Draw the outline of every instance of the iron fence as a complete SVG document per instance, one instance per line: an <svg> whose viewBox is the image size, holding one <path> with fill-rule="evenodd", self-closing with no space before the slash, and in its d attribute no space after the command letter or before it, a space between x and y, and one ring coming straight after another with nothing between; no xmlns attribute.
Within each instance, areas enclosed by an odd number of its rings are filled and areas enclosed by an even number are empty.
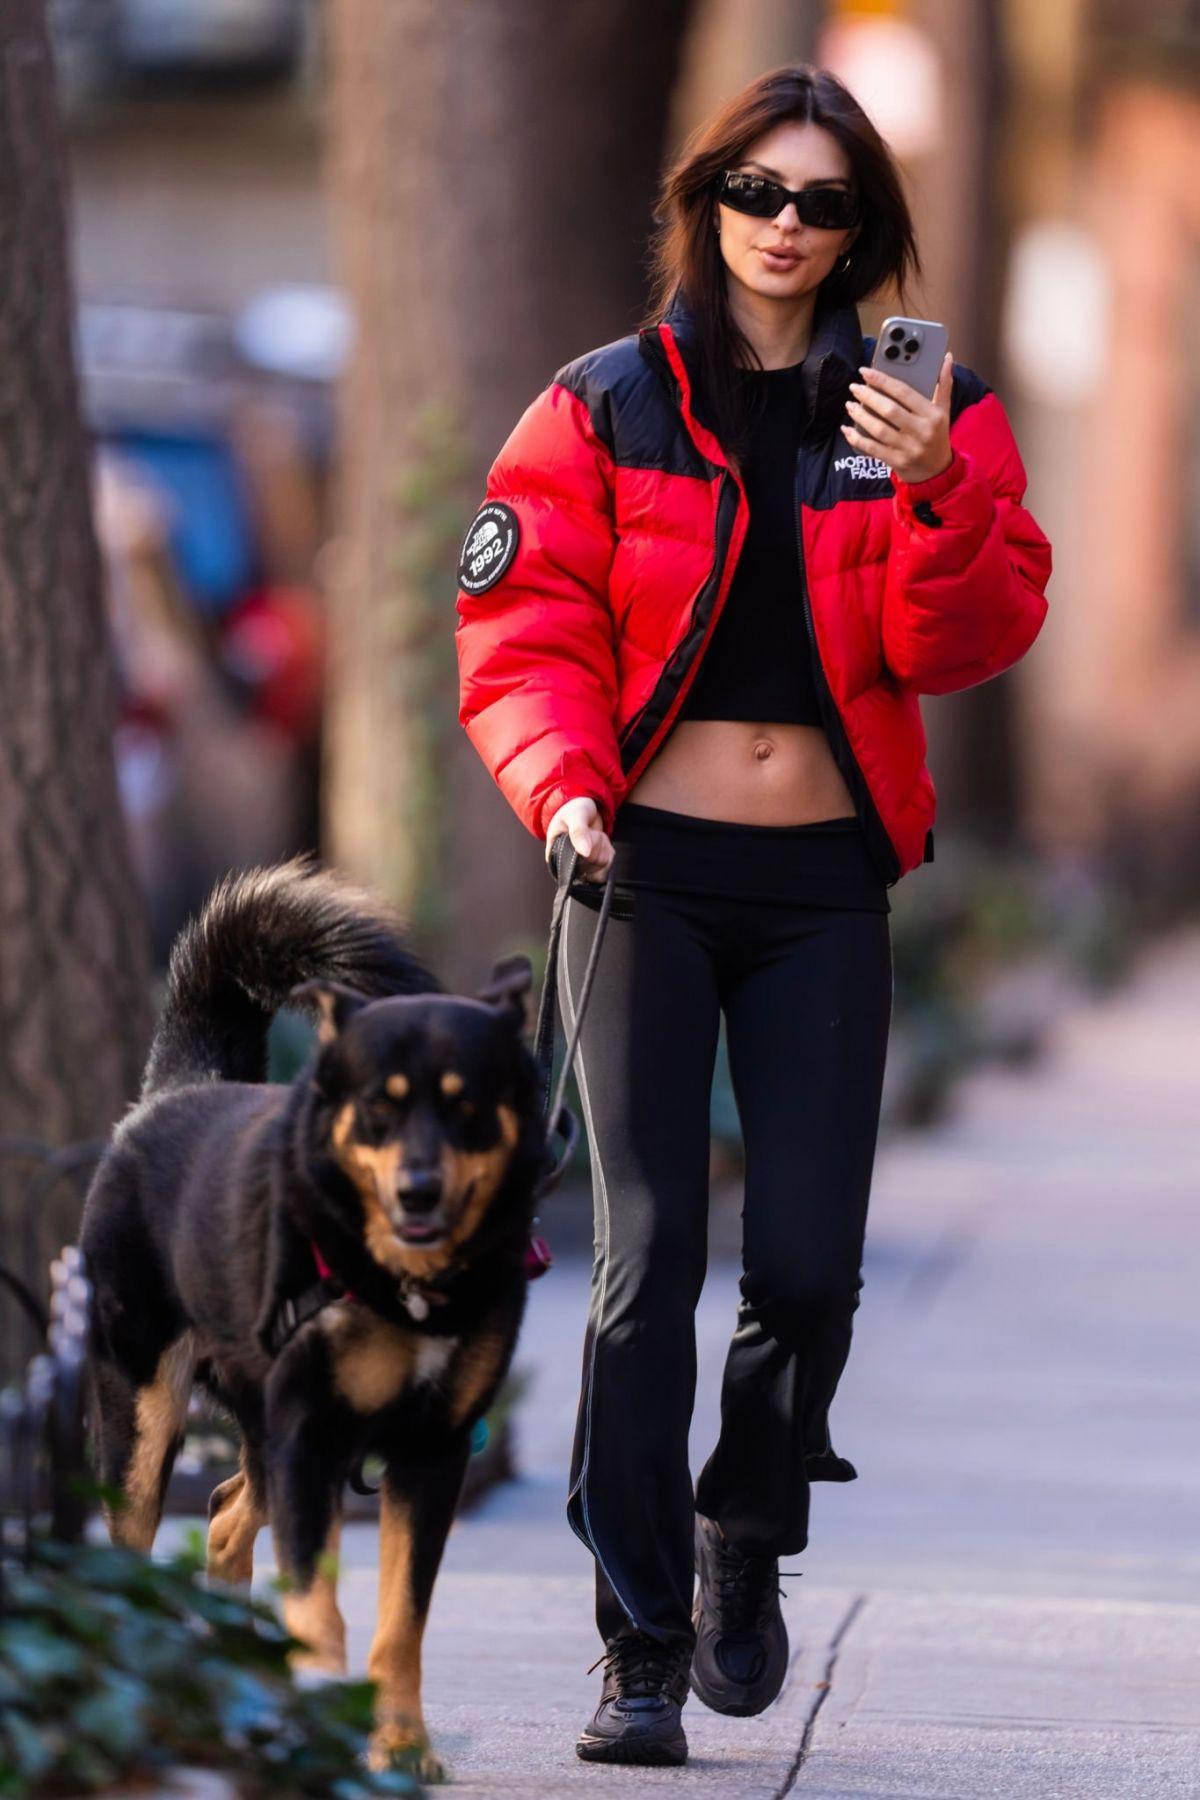
<svg viewBox="0 0 1200 1800"><path fill-rule="evenodd" d="M9 1269L0 1267L0 1291L42 1330L42 1342L21 1379L9 1382L0 1392L0 1603L3 1598L3 1563L8 1557L27 1555L34 1530L46 1530L63 1543L82 1540L91 1504L85 1441L85 1384L92 1292L80 1250L69 1245L50 1266L50 1302L44 1310L36 1294Z"/></svg>
<svg viewBox="0 0 1200 1800"><path fill-rule="evenodd" d="M48 1272L62 1245L73 1240L77 1232L85 1190L105 1146L102 1140L81 1141L58 1149L34 1139L0 1136L0 1384L21 1378L30 1360L43 1347L50 1290ZM30 1299L37 1301L35 1310L27 1304Z"/></svg>

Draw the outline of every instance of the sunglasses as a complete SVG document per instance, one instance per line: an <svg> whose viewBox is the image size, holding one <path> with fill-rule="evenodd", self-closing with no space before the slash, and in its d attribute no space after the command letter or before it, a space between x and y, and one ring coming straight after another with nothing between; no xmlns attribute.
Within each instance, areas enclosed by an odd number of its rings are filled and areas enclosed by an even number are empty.
<svg viewBox="0 0 1200 1800"><path fill-rule="evenodd" d="M759 218L774 218L790 200L794 203L801 223L824 229L844 229L854 224L858 217L858 198L853 192L836 186L812 187L799 190L790 190L764 176L743 171L725 169L717 178L716 193L721 202L737 211Z"/></svg>

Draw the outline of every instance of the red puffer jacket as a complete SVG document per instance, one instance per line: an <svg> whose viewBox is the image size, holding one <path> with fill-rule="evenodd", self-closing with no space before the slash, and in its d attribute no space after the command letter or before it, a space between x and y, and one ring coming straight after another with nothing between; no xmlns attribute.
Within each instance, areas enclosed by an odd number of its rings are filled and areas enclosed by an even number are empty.
<svg viewBox="0 0 1200 1800"><path fill-rule="evenodd" d="M465 535L458 572L456 643L460 682L459 721L518 816L537 838L566 799L590 794L610 832L616 809L661 745L694 679L729 588L749 521L746 494L714 435L695 415L689 359L695 322L678 295L662 321L568 362L526 409L489 470L484 501ZM1050 544L1022 503L1027 479L1004 409L994 391L969 368L953 366L949 467L924 481L907 484L876 459L852 451L838 428L849 387L873 351L853 306L818 305L804 375L808 423L796 465L796 502L804 608L828 739L854 800L873 860L889 885L931 855L936 801L918 696L962 690L1003 672L1027 651L1045 620Z"/></svg>

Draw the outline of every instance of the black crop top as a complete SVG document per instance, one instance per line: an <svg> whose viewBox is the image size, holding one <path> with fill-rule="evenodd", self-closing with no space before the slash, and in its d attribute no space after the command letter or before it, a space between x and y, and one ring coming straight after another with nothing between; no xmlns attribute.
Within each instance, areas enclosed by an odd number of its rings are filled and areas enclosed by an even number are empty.
<svg viewBox="0 0 1200 1800"><path fill-rule="evenodd" d="M758 402L743 470L750 511L749 525L732 583L700 668L677 717L821 724L802 590L797 537L800 528L795 499L795 469L805 410L801 363L777 370L738 370L738 376Z"/></svg>

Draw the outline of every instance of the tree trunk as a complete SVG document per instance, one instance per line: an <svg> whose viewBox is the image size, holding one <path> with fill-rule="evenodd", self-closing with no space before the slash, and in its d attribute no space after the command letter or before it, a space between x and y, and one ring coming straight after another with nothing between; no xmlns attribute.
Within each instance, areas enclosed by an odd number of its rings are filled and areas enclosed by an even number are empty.
<svg viewBox="0 0 1200 1800"><path fill-rule="evenodd" d="M458 546L482 493L484 471L526 405L566 359L632 328L644 300L643 259L677 63L692 1L514 0L497 7L462 0L334 0L331 12L331 175L342 275L358 314L359 340L342 396L342 536L331 569L332 657L324 836L336 860L384 888L404 908L452 983L543 928L551 890L539 849L505 803L458 726L454 598Z"/></svg>
<svg viewBox="0 0 1200 1800"><path fill-rule="evenodd" d="M1000 348L1004 280L1011 244L1011 217L1007 201L1004 154L1009 85L1001 26L1000 0L985 0L966 10L951 0L920 0L915 17L935 38L943 63L945 118L942 143L932 164L917 173L918 191L924 195L921 240L928 276L924 300L915 302L918 311L950 323L950 349L957 359L983 374L1006 399ZM966 827L974 837L1001 844L1010 835L1018 809L1018 770L1013 707L1020 674L1012 674L942 698L925 708L931 763L938 789L938 838Z"/></svg>
<svg viewBox="0 0 1200 1800"><path fill-rule="evenodd" d="M149 971L143 902L135 885L118 798L113 756L114 685L72 350L72 309L64 224L64 169L49 48L41 0L7 0L0 12L0 1136L32 1137L58 1145L107 1133L137 1088L148 1031ZM44 1206L43 1249L74 1236L78 1200L61 1194ZM15 1173L0 1162L7 1251L11 1250Z"/></svg>

